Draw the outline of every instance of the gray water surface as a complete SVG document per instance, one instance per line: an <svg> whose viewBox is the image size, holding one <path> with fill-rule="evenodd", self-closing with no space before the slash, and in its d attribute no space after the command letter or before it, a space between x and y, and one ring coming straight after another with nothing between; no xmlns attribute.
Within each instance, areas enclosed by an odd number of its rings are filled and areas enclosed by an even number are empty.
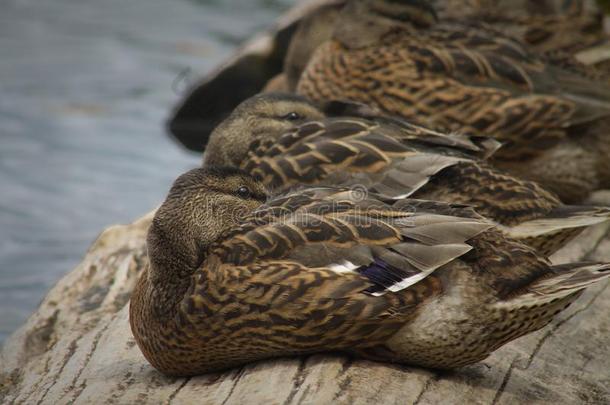
<svg viewBox="0 0 610 405"><path fill-rule="evenodd" d="M0 10L0 343L19 326L36 307L50 287L81 260L87 248L103 228L111 224L130 222L160 203L175 176L199 163L199 156L183 151L165 135L164 123L187 84L173 82L185 72L206 73L231 52L238 43L266 26L291 4L292 0L218 0L214 1L160 0L4 0Z"/></svg>

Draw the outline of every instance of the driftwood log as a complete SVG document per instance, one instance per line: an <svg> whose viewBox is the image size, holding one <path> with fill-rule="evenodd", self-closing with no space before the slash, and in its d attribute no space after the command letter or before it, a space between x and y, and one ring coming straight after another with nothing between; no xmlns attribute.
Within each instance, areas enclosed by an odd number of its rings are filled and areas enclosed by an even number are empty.
<svg viewBox="0 0 610 405"><path fill-rule="evenodd" d="M111 227L102 233L79 266L57 283L25 325L8 340L0 356L0 402L21 404L114 403L286 404L295 403L324 404L336 403L423 404L445 403L506 404L520 403L589 404L610 404L610 282L590 288L574 305L543 330L510 343L481 363L451 372L440 372L359 360L335 354L265 361L225 372L185 379L169 378L156 371L146 362L135 343L128 326L128 300L136 279L146 262L145 235L151 218L151 214L130 225ZM610 226L605 224L587 231L552 258L557 262L580 260L610 260ZM610 194L600 193L598 203L610 203Z"/></svg>

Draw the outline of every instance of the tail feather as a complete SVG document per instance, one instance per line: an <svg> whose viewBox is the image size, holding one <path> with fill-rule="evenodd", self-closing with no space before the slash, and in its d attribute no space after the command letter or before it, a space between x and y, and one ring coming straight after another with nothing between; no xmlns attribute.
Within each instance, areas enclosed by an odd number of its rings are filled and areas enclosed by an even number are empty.
<svg viewBox="0 0 610 405"><path fill-rule="evenodd" d="M534 305L540 305L566 297L582 290L591 285L610 277L610 263L594 263L580 262L553 266L553 271L550 276L537 280L528 286L522 293L513 297L510 301L518 301L519 306Z"/></svg>
<svg viewBox="0 0 610 405"><path fill-rule="evenodd" d="M512 238L519 239L535 237L558 232L569 229L587 227L605 222L610 219L610 208L604 207L563 205L556 208L544 217L524 222L520 224L506 229L506 233Z"/></svg>

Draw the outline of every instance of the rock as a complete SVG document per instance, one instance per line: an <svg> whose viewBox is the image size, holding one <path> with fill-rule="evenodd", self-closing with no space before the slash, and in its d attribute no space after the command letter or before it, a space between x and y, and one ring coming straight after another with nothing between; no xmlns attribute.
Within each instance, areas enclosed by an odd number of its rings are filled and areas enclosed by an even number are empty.
<svg viewBox="0 0 610 405"><path fill-rule="evenodd" d="M300 20L325 4L344 3L344 0L304 0L280 17L272 28L256 36L245 44L216 69L197 83L176 109L168 124L169 131L182 145L191 150L199 152L203 151L210 133L240 102L260 92L267 82L282 71L284 58L292 37Z"/></svg>
<svg viewBox="0 0 610 405"><path fill-rule="evenodd" d="M21 404L40 403L58 404L73 403L185 403L226 404L260 403L273 404L296 403L355 403L416 403L420 404L445 403L508 404L516 403L610 404L610 369L607 364L610 357L610 317L606 314L610 304L610 282L588 289L577 302L543 330L509 343L481 363L451 372L441 372L360 360L334 354L272 360L247 365L238 369L192 378L169 378L156 371L145 360L132 337L128 322L128 298L140 271L146 265L145 236L152 213L130 225L112 227L103 232L87 253L82 263L56 284L26 324L9 339L0 356L0 402ZM556 263L571 260L610 260L610 225L602 224L586 232L552 258ZM610 194L595 195L597 202L610 202Z"/></svg>
<svg viewBox="0 0 610 405"><path fill-rule="evenodd" d="M77 337L85 334L98 326L106 316L115 314L127 304L139 271L146 264L145 236L153 214L152 212L128 226L113 226L104 231L92 245L82 263L57 283L41 303L38 309L21 328L7 340L0 355L0 399L6 390L14 388L18 380L22 382L40 377L50 370L50 357L45 357L68 341L68 353L76 351ZM25 364L30 364L27 377L22 371ZM43 364L38 360L43 357L48 358L47 363Z"/></svg>

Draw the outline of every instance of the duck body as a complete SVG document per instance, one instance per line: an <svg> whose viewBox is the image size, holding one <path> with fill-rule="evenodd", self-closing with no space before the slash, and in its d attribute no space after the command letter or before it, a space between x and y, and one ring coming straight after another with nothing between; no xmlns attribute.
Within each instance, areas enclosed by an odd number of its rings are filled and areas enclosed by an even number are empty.
<svg viewBox="0 0 610 405"><path fill-rule="evenodd" d="M136 341L150 363L165 374L185 376L214 371L272 357L339 350L374 359L438 368L453 368L479 361L505 342L544 326L554 315L572 302L586 286L608 276L606 264L573 264L554 267L529 247L506 238L468 207L409 199L390 205L375 194L363 199L347 189L314 188L278 196L264 203L260 197L261 186L244 173L209 168L197 169L180 177L156 214L148 235L150 265L140 277L130 303L130 322Z"/></svg>
<svg viewBox="0 0 610 405"><path fill-rule="evenodd" d="M608 70L603 68L604 60L591 60L590 54L592 49L607 45L608 36L603 27L603 14L596 5L589 1L583 0L544 2L533 0L514 1L494 0L435 0L430 2L435 9L438 16L442 21L473 22L477 24L485 24L488 30L495 30L503 35L512 37L524 44L533 52L541 54L552 61L569 69L573 69L594 79L609 81ZM271 85L269 89L288 91L294 91L301 75L317 47L332 38L334 27L347 0L330 2L304 17L300 22L290 42L284 61L283 77L285 85L280 88Z"/></svg>
<svg viewBox="0 0 610 405"><path fill-rule="evenodd" d="M572 202L582 200L591 191L607 185L610 178L610 166L607 158L610 152L609 122L610 110L610 86L594 81L579 72L559 66L532 54L519 42L471 21L437 22L431 9L425 8L398 14L404 21L395 19L383 6L387 1L364 0L351 2L341 15L333 38L318 48L300 79L296 91L317 102L333 99L346 99L364 103L419 124L443 131L457 131L494 137L505 145L492 159L495 165L520 177L536 181L559 195L563 200ZM381 4L380 11L364 12L376 4Z"/></svg>
<svg viewBox="0 0 610 405"><path fill-rule="evenodd" d="M484 160L495 152L499 144L490 138L455 134L447 135L397 119L385 117L363 105L341 102L328 103L321 109L301 98L290 95L258 95L237 108L228 121L213 131L203 164L220 164L238 166L274 190L285 190L302 184L351 187L365 192L371 191L396 200L407 197L459 203L475 207L479 213L495 222L503 232L536 248L541 254L550 255L587 227L605 221L610 217L610 209L584 206L566 206L554 195L533 182L520 179L493 167ZM298 121L272 124L270 117L285 117L292 110L302 118ZM257 124L266 130L259 132Z"/></svg>
<svg viewBox="0 0 610 405"><path fill-rule="evenodd" d="M467 20L486 24L489 28L510 36L527 45L532 52L543 54L546 59L567 69L573 69L598 81L610 82L610 59L606 50L610 47L610 38L604 26L604 14L595 1L589 0L548 1L528 0L436 0L432 1L441 20Z"/></svg>
<svg viewBox="0 0 610 405"><path fill-rule="evenodd" d="M432 0L431 2L441 19L450 19L482 21L491 25L498 31L517 39L537 52L547 53L562 52L569 54L573 54L607 40L603 25L603 14L594 1L584 0L552 1L522 0Z"/></svg>

